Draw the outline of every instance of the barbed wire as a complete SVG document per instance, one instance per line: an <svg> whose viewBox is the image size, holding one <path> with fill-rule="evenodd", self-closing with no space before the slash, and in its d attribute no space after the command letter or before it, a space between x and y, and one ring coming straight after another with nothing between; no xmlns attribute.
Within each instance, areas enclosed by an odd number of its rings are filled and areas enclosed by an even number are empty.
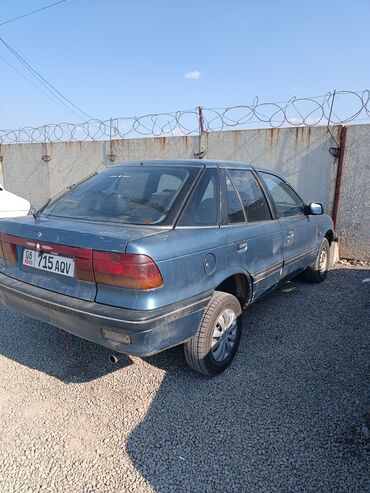
<svg viewBox="0 0 370 493"><path fill-rule="evenodd" d="M69 123L65 122L34 127L26 126L16 130L0 129L0 143L22 143L68 141L109 140L144 137L152 137L198 135L202 131L209 132L222 131L228 129L263 128L277 128L293 126L309 126L346 124L350 122L361 122L370 119L370 91L366 89L362 91L335 91L319 96L298 98L294 97L286 101L278 102L262 102L256 97L250 105L241 105L223 108L204 108L200 107L190 110L142 115L138 117L121 117L104 120L93 119L82 123Z"/></svg>

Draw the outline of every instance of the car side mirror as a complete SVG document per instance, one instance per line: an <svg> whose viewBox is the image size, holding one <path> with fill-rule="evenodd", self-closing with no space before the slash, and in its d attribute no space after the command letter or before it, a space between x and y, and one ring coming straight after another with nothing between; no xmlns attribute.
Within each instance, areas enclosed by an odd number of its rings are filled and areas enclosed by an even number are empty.
<svg viewBox="0 0 370 493"><path fill-rule="evenodd" d="M321 203L315 203L313 202L308 205L305 206L305 214L308 215L322 215L323 213L323 207Z"/></svg>

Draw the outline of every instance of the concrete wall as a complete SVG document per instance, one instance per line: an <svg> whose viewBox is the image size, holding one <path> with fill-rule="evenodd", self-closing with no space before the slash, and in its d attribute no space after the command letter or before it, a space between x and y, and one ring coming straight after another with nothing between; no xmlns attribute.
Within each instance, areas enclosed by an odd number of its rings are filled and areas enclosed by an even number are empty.
<svg viewBox="0 0 370 493"><path fill-rule="evenodd" d="M330 214L332 210L337 164L337 160L328 152L335 144L326 127L299 127L293 128L214 132L203 134L200 142L198 137L166 137L119 140L110 143L105 141L40 143L30 144L9 144L1 146L3 182L6 188L29 199L35 206L40 206L49 198L67 186L78 181L93 171L110 166L109 154L116 155L115 162L140 159L166 159L193 158L200 148L206 151L205 159L235 160L252 163L275 171L287 178L307 202L314 201L322 202L326 211ZM345 159L343 181L343 194L339 212L338 227L342 235L342 256L368 259L368 246L366 242L366 217L360 204L367 200L370 152L370 125L348 127L348 147ZM339 143L340 127L333 127L332 132ZM360 167L363 175L367 173L367 178L359 180L357 172ZM355 194L357 206L354 214L352 205ZM40 158L46 155L50 157L50 161L45 161Z"/></svg>
<svg viewBox="0 0 370 493"><path fill-rule="evenodd" d="M341 239L340 244L340 255L344 258L353 258L370 261L370 125L354 125L348 127L347 139L345 155L338 215L337 231Z"/></svg>

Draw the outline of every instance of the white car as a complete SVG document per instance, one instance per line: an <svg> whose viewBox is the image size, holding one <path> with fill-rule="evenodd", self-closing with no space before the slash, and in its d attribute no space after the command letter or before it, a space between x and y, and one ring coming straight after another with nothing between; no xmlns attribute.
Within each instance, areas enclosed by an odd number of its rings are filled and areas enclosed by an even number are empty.
<svg viewBox="0 0 370 493"><path fill-rule="evenodd" d="M27 216L29 213L31 206L29 201L10 192L5 190L3 186L0 183L0 218L10 218L14 217Z"/></svg>

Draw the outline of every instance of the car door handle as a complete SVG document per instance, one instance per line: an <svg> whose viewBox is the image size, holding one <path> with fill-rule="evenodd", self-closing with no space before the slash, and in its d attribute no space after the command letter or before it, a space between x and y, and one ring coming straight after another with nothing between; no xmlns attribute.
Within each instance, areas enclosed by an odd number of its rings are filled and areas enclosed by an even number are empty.
<svg viewBox="0 0 370 493"><path fill-rule="evenodd" d="M248 245L246 241L242 241L242 242L237 243L236 248L238 253L240 253L244 252L248 249Z"/></svg>
<svg viewBox="0 0 370 493"><path fill-rule="evenodd" d="M287 232L287 238L293 238L294 236L294 231L291 230Z"/></svg>

